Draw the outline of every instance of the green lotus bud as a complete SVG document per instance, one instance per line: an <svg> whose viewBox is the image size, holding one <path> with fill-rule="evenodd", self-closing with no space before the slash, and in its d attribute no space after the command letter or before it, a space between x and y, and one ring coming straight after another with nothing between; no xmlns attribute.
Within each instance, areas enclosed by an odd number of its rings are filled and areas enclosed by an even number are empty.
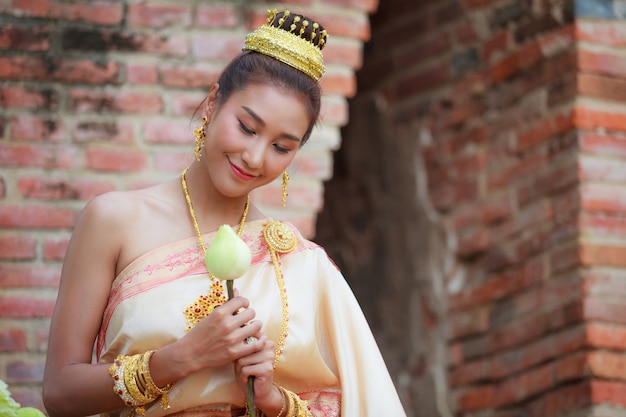
<svg viewBox="0 0 626 417"><path fill-rule="evenodd" d="M45 417L45 415L39 410L35 408L29 407L24 407L17 410L16 415L18 417Z"/></svg>
<svg viewBox="0 0 626 417"><path fill-rule="evenodd" d="M229 225L220 226L212 243L206 251L205 260L207 268L216 278L223 280L233 280L240 277L246 272L250 265L251 261L251 254L250 250L243 240L237 235Z"/></svg>

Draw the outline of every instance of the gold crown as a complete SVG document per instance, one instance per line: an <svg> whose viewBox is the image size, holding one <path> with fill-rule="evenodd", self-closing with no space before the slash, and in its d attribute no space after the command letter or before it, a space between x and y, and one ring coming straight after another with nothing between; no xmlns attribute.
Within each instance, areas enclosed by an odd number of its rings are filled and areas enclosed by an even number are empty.
<svg viewBox="0 0 626 417"><path fill-rule="evenodd" d="M279 19L279 27L272 26L277 14L276 10L268 10L267 23L247 35L243 51L255 51L276 59L304 73L317 82L321 78L325 71L321 49L325 44L328 36L325 30L316 33L320 25L314 22L311 26L310 41L301 36L310 24L307 20L301 20L299 16L294 17L294 24L290 24L290 30L281 27L285 18L291 15L289 11L284 11L284 16ZM297 25L301 21L299 35L295 33ZM314 43L316 36L318 44Z"/></svg>

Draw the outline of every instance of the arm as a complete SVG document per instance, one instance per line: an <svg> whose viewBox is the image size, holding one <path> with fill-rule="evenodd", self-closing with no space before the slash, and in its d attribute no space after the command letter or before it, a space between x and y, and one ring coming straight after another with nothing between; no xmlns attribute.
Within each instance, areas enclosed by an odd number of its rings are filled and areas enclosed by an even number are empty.
<svg viewBox="0 0 626 417"><path fill-rule="evenodd" d="M107 365L91 365L92 349L107 301L116 266L117 257L121 246L118 234L110 231L118 230L121 225L111 213L115 212L113 205L115 198L102 196L94 200L87 205L78 220L65 257L57 301L51 324L47 358L44 373L43 396L45 405L50 415L81 415L118 408L121 402L112 391Z"/></svg>
<svg viewBox="0 0 626 417"><path fill-rule="evenodd" d="M47 359L44 374L43 396L46 407L51 417L58 416L66 417L91 415L123 407L122 401L113 391L113 382L108 370L109 365L92 364L92 351L116 272L118 257L125 241L132 234L127 232L136 223L135 204L126 194L112 193L97 198L88 204L78 220L65 258L57 302L51 324ZM233 317L233 312L248 305L247 298L235 297L204 320L183 338L156 351L150 362L150 372L155 383L159 386L172 382L200 369L221 366L253 351L259 347L242 343L243 339L260 331L261 324L253 321L244 328L243 324L254 319L254 310L248 309Z"/></svg>

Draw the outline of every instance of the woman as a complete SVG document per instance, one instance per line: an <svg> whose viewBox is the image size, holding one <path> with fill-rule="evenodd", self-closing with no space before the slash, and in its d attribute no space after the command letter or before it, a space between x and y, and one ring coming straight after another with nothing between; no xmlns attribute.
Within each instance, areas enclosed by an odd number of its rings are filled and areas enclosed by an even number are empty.
<svg viewBox="0 0 626 417"><path fill-rule="evenodd" d="M196 130L196 160L178 179L143 190L107 193L89 202L78 220L65 259L57 303L52 321L44 380L44 401L50 415L63 417L93 415L200 416L205 417L255 415L272 416L403 416L404 412L377 347L354 296L341 275L321 247L304 239L293 226L267 219L248 199L249 192L283 175L284 187L288 179L285 170L308 138L320 112L320 91L318 81L324 71L321 52L327 38L324 28L304 16L270 10L267 23L247 36L244 52L231 62L209 93L203 109L203 125ZM251 267L236 283L236 297L226 300L222 282L207 271L203 256L221 224L231 224L253 253ZM254 409L245 409L249 377L253 382ZM91 363L94 344L98 364Z"/></svg>

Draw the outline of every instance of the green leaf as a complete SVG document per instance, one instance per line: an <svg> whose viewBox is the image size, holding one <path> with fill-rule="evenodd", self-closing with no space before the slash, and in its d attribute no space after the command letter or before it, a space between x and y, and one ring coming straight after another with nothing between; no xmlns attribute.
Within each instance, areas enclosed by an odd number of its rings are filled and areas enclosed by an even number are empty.
<svg viewBox="0 0 626 417"><path fill-rule="evenodd" d="M16 411L20 408L20 404L18 403L12 398L7 385L4 381L0 380L0 417L17 417Z"/></svg>

